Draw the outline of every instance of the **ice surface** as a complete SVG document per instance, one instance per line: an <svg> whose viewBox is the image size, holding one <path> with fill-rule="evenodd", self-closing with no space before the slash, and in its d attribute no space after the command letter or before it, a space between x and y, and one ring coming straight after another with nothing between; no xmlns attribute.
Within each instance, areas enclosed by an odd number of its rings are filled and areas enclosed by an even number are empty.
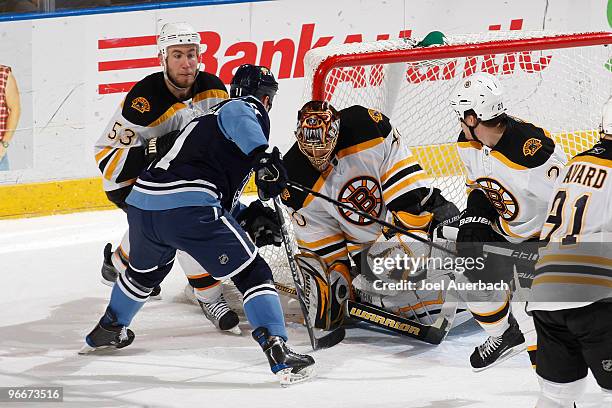
<svg viewBox="0 0 612 408"><path fill-rule="evenodd" d="M119 211L102 211L40 218L0 221L0 368L0 386L64 386L64 403L51 406L92 407L325 407L471 408L534 407L539 385L525 353L482 373L472 373L468 360L473 347L483 341L485 335L471 322L453 330L444 343L436 347L400 337L358 328L348 330L346 341L330 349L316 352L318 377L311 382L284 389L279 387L260 349L251 338L248 323L242 321L243 336L220 334L203 316L199 308L185 299L183 289L186 281L181 270L173 270L163 284L163 299L147 303L130 326L136 334L135 342L128 348L84 356L76 355L85 335L95 324L103 312L111 290L99 282L103 246L107 242L117 243L126 228L125 215ZM298 352L308 352L310 347L305 329L295 323L289 323L290 342ZM599 407L599 388L590 376L588 388L579 408ZM19 407L42 405L21 403Z"/></svg>

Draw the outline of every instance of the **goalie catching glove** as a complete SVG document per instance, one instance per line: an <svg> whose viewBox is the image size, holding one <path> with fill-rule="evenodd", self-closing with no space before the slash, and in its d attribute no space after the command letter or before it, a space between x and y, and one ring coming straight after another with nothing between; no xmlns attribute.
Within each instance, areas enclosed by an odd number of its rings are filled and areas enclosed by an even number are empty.
<svg viewBox="0 0 612 408"><path fill-rule="evenodd" d="M278 218L275 211L271 208L263 205L261 201L257 200L251 203L248 207L239 213L236 219L240 225L249 235L258 248L268 245L281 246L282 238L280 227L278 223Z"/></svg>

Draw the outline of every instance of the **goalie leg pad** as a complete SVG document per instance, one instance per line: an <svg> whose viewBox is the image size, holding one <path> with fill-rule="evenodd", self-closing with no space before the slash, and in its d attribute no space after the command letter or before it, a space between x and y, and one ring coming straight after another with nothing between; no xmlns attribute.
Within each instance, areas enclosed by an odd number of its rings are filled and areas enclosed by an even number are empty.
<svg viewBox="0 0 612 408"><path fill-rule="evenodd" d="M349 268L344 262L334 262L327 270L327 276L330 288L330 328L334 328L342 324L344 316L344 304L347 299L354 300L354 297L352 287L352 280Z"/></svg>
<svg viewBox="0 0 612 408"><path fill-rule="evenodd" d="M303 284L303 291L304 301L310 320L316 328L325 329L329 328L331 323L330 293L330 289L325 272L325 264L318 255L302 250L302 253L294 256L301 273Z"/></svg>
<svg viewBox="0 0 612 408"><path fill-rule="evenodd" d="M347 299L353 299L352 280L348 266L342 262L336 262L327 267L324 261L316 254L302 249L301 253L295 256L296 262L300 270L303 282L304 301L311 321L317 329L331 330L341 325L344 317L344 304Z"/></svg>

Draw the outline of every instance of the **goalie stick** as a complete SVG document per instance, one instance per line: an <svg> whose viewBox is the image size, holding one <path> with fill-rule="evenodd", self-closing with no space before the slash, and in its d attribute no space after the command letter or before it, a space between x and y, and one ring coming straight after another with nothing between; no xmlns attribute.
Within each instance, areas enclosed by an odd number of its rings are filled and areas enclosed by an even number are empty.
<svg viewBox="0 0 612 408"><path fill-rule="evenodd" d="M287 184L296 189L305 192L329 202L337 206L351 211L354 213L400 233L451 255L457 256L456 252L452 251L445 247L430 241L401 227L377 218L350 205L336 200L323 194L317 192L304 186L299 183L289 180ZM510 257L522 263L533 264L538 258L538 254L530 251L517 250L486 244L482 246L484 252ZM454 227L444 227L444 231L448 231L451 237ZM445 238L452 239L444 235ZM456 238L456 231L454 235Z"/></svg>
<svg viewBox="0 0 612 408"><path fill-rule="evenodd" d="M306 326L313 350L331 347L339 343L345 338L346 332L344 328L338 328L319 338L315 336L313 323L311 321L306 307L298 273L298 268L291 249L291 241L285 222L279 197L275 197L273 200L279 223L280 228L287 257L295 287L297 298L304 317L304 322Z"/></svg>
<svg viewBox="0 0 612 408"><path fill-rule="evenodd" d="M381 328L387 330L431 344L440 344L452 327L457 307L457 302L453 301L444 303L440 315L432 325L427 325L399 315L368 303L362 303L348 299L345 305L345 315L368 323ZM296 289L279 283L275 283L276 289L283 292L288 297L299 300Z"/></svg>
<svg viewBox="0 0 612 408"><path fill-rule="evenodd" d="M374 222L398 232L437 249L455 256L458 254L441 245L434 243L429 240L411 232L403 228L377 218L348 204L336 200L323 194L317 192L294 181L288 180L287 185L301 191L305 192L329 202L339 207L343 208Z"/></svg>
<svg viewBox="0 0 612 408"><path fill-rule="evenodd" d="M378 307L368 304L356 302L349 299L346 302L346 315L358 320L363 321L381 328L434 345L440 344L444 339L450 330L456 313L457 305L456 301L445 302L439 316L433 324L429 325L424 324L402 317Z"/></svg>

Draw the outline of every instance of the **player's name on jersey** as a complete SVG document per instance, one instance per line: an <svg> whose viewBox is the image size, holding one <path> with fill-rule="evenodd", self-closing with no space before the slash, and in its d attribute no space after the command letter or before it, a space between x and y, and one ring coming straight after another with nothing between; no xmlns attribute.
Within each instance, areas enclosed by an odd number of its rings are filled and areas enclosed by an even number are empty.
<svg viewBox="0 0 612 408"><path fill-rule="evenodd" d="M388 282L380 280L376 280L372 283L375 290L405 291L423 290L432 291L443 291L447 290L466 291L488 290L501 291L509 291L510 287L509 284L503 281L495 282L484 282L480 281L476 282L458 281L453 280L445 281L439 281L433 282L425 280L419 281L418 282L406 281Z"/></svg>
<svg viewBox="0 0 612 408"><path fill-rule="evenodd" d="M584 163L572 163L562 183L570 183L581 184L588 187L599 189L602 187L607 176L607 171L601 168L597 168Z"/></svg>

